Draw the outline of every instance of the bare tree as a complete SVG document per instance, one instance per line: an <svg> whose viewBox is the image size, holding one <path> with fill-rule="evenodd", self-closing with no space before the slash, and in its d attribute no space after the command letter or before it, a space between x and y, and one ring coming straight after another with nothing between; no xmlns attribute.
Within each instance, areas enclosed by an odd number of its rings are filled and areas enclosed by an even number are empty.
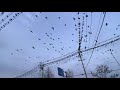
<svg viewBox="0 0 120 90"><path fill-rule="evenodd" d="M109 77L108 74L112 72L111 68L110 70L109 67L106 65L98 65L96 68L96 72L94 73L91 72L92 76L98 78L115 78L119 76L119 74L114 74Z"/></svg>
<svg viewBox="0 0 120 90"><path fill-rule="evenodd" d="M45 74L44 75L45 78L53 78L54 76L52 72L49 67L48 67Z"/></svg>
<svg viewBox="0 0 120 90"><path fill-rule="evenodd" d="M73 78L73 71L69 69L65 72L66 74L66 78Z"/></svg>

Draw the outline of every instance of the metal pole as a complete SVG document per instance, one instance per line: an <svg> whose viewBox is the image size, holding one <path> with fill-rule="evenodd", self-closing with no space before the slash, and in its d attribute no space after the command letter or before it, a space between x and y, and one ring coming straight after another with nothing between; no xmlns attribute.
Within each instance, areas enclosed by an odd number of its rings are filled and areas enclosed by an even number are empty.
<svg viewBox="0 0 120 90"><path fill-rule="evenodd" d="M43 70L44 72L44 67L41 61L40 64L40 71L42 75L42 78L44 78L44 73Z"/></svg>

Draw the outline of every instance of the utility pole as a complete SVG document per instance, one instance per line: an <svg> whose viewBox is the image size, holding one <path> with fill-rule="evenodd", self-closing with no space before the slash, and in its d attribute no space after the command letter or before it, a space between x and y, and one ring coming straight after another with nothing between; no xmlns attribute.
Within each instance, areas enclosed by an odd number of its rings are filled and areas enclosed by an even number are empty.
<svg viewBox="0 0 120 90"><path fill-rule="evenodd" d="M87 78L87 74L85 68L82 58L82 53L80 49L81 49L81 43L80 34L80 30L79 32L79 46L78 51L78 55L80 58L80 60L82 64L86 78Z"/></svg>
<svg viewBox="0 0 120 90"><path fill-rule="evenodd" d="M83 37L81 33L83 32L80 32L80 24L81 26L80 21L78 21L78 23L79 27L78 25L79 33L79 44L78 51L78 55L80 58L80 60L82 64L86 78L87 78L87 74L85 68L82 58L82 56L81 45L82 39ZM78 14L78 19L80 19L79 15L79 11Z"/></svg>
<svg viewBox="0 0 120 90"><path fill-rule="evenodd" d="M41 61L40 63L40 73L42 76L43 79L44 77L44 67Z"/></svg>

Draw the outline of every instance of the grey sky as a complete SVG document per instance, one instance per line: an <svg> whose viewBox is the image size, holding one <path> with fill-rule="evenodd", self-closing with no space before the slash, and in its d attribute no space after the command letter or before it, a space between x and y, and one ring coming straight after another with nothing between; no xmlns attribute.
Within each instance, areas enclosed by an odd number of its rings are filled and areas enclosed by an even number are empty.
<svg viewBox="0 0 120 90"><path fill-rule="evenodd" d="M53 59L77 50L78 48L78 30L76 30L78 22L77 12L41 12L43 13L37 12L23 12L20 16L16 17L13 21L0 31L0 77L14 77L23 73L31 69L35 66L40 62L43 61L51 60ZM93 55L93 56L87 68L87 72L94 70L96 65L99 64L103 64L101 63L108 64L111 68L115 69L120 68L111 55L109 51L106 51L111 48L114 49L114 53L117 59L119 59L119 43L120 41L117 42L109 45L105 47L98 48L98 52L96 48ZM90 32L91 16L91 12L80 12L81 23L82 23L82 19L84 15L84 35L86 35L86 14L88 15L87 20L87 38L84 37L83 41L82 44L82 48L85 49L85 45L88 48L93 45L94 45L95 41L95 38L98 32L97 27L99 31L103 17L103 13L101 12L93 12L92 14L91 37L89 33ZM119 35L120 35L120 30L118 25L120 24L120 13L118 12L107 12L106 15L102 30L101 31L98 41L98 43ZM70 68L73 69L75 74L83 73L83 70L80 62L78 62L78 59L73 57L71 61L67 63L61 63L56 66L54 65L50 67L55 70L52 71L58 72L57 71L57 66L59 66L65 69L66 70ZM85 62L84 60L85 66L88 61L91 51L87 51L89 52L84 53L83 58L84 56ZM7 16L11 12L5 12L4 14L0 16L0 21ZM5 23L17 12L13 12L10 17L1 23L0 26L1 26ZM87 44L85 41L84 43L84 39L87 40ZM89 40L89 35L90 37L90 43ZM108 24L106 27L106 23ZM104 55L102 53L103 51ZM115 29L118 28L117 30Z"/></svg>

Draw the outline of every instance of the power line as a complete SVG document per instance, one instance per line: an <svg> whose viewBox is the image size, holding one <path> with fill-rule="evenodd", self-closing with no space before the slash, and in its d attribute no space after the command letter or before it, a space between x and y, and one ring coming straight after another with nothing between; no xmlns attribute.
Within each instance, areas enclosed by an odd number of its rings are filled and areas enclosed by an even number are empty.
<svg viewBox="0 0 120 90"><path fill-rule="evenodd" d="M66 58L69 58L78 54L78 50L75 51L66 55L64 55L64 57L59 57L51 60L49 60L50 62L47 62L47 63L43 62L43 66L47 66L52 64L57 63L66 59ZM91 47L92 48L86 49L86 50L83 50L81 52L85 52L93 49L98 48L112 43L117 41L120 40L120 37L114 40L105 43L100 45L98 45L94 47ZM35 68L40 68L38 67L39 65L33 69L25 73L25 74L20 75L20 76L24 76L30 74L31 73L35 70ZM54 60L53 62L52 60ZM107 40L106 40L107 41ZM100 44L100 43L99 44ZM19 77L19 76L18 77Z"/></svg>
<svg viewBox="0 0 120 90"><path fill-rule="evenodd" d="M118 64L120 67L120 64L117 60L113 54L111 48L110 50L111 54L115 60Z"/></svg>
<svg viewBox="0 0 120 90"><path fill-rule="evenodd" d="M90 31L91 33L92 22L92 11L91 14L91 22L90 27ZM89 43L88 47L90 47L90 40L91 34L89 36Z"/></svg>
<svg viewBox="0 0 120 90"><path fill-rule="evenodd" d="M106 11L104 14L104 15L100 29L95 43L94 48L96 46L98 38L100 34L104 21L106 15ZM93 50L90 57L88 62L86 66L86 69L92 57L94 50L93 48Z"/></svg>

